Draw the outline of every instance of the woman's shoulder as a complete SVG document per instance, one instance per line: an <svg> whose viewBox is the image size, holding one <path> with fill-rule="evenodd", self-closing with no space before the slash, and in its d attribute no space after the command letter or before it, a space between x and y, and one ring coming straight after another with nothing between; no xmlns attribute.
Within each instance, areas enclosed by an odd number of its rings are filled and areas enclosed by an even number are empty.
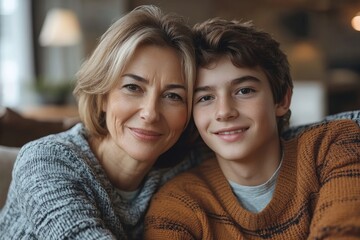
<svg viewBox="0 0 360 240"><path fill-rule="evenodd" d="M34 166L45 164L48 166L57 164L76 165L80 165L79 161L74 161L75 158L84 158L90 150L90 148L87 142L84 128L82 124L78 124L70 129L64 132L59 133L46 136L36 140L30 142L24 145L20 150L16 161L14 165L14 169L23 168L30 165L33 167Z"/></svg>
<svg viewBox="0 0 360 240"><path fill-rule="evenodd" d="M66 147L70 148L71 146L83 144L86 142L86 132L83 125L79 123L74 126L68 130L59 133L53 134L48 135L32 141L25 144L20 150L20 152L26 151L27 153L31 152L32 149L38 149L40 150L44 148L48 148L50 147L55 148L62 147L66 148Z"/></svg>

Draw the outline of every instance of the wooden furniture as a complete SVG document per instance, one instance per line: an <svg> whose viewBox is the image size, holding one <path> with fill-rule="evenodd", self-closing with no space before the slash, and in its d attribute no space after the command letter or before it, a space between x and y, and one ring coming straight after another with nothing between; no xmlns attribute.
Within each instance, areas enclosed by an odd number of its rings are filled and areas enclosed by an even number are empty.
<svg viewBox="0 0 360 240"><path fill-rule="evenodd" d="M59 120L67 118L76 118L78 117L78 113L77 106L75 105L37 105L35 106L29 106L22 110L21 109L21 114L25 117L34 119L39 120Z"/></svg>

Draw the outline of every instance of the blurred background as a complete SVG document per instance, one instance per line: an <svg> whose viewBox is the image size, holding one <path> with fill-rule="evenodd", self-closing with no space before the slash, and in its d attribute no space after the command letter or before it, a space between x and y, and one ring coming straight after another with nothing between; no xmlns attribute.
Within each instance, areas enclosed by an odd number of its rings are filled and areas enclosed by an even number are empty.
<svg viewBox="0 0 360 240"><path fill-rule="evenodd" d="M281 44L282 48L288 56L295 85L292 107L293 114L291 124L295 125L313 122L321 119L326 115L352 110L360 110L360 0L195 0L83 0L0 0L0 106L10 107L24 113L32 107L55 106L59 109L76 105L70 93L76 73L82 62L94 49L100 37L110 25L125 13L139 5L148 4L158 5L166 12L175 12L184 16L190 25L217 16L229 19L251 20L257 26L271 33Z"/></svg>

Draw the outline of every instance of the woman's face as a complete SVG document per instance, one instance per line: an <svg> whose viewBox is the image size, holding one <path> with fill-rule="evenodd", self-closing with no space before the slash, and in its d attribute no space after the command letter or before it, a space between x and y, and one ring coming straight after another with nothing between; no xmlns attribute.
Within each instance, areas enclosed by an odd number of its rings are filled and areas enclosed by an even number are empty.
<svg viewBox="0 0 360 240"><path fill-rule="evenodd" d="M138 48L133 56L126 66L115 87L110 91L106 100L103 106L103 111L106 112L106 123L112 143L116 145L120 150L131 157L140 161L148 161L152 164L163 153L175 144L183 131L187 121L187 92L185 82L182 76L181 60L176 51L168 47L154 46L149 45Z"/></svg>

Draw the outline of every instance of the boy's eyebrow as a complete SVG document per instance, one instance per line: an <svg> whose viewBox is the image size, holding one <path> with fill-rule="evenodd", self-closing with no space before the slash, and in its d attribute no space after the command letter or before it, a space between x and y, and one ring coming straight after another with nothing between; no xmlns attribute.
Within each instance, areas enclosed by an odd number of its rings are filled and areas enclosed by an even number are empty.
<svg viewBox="0 0 360 240"><path fill-rule="evenodd" d="M241 77L240 77L233 80L231 82L232 85L237 84L248 81L259 82L260 82L260 78L259 80L257 77L250 75L246 75Z"/></svg>
<svg viewBox="0 0 360 240"><path fill-rule="evenodd" d="M122 77L129 77L135 80L140 82L149 83L149 80L146 79L140 76L133 74L123 74ZM166 89L174 89L178 88L186 90L186 87L182 84L168 84L166 87Z"/></svg>
<svg viewBox="0 0 360 240"><path fill-rule="evenodd" d="M231 85L235 85L243 82L250 81L256 82L260 82L260 78L259 80L257 77L250 75L246 75L238 78L236 78L231 81ZM197 87L194 89L194 93L201 91L207 91L213 88L210 86L199 86L201 87Z"/></svg>
<svg viewBox="0 0 360 240"><path fill-rule="evenodd" d="M194 93L195 93L203 91L207 91L213 88L209 86L204 86L202 87L197 87L194 89Z"/></svg>

